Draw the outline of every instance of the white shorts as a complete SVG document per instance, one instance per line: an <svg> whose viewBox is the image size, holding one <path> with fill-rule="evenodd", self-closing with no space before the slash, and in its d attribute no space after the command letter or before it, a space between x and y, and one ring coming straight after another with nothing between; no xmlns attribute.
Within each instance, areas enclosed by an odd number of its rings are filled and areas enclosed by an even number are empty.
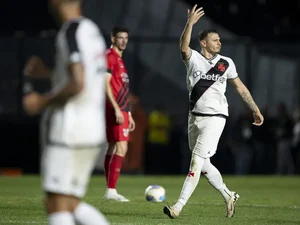
<svg viewBox="0 0 300 225"><path fill-rule="evenodd" d="M214 155L216 152L219 140L225 126L226 119L218 116L196 116L192 114L189 114L188 128L188 132L189 146L191 151L195 154L200 156L204 158L208 158Z"/></svg>
<svg viewBox="0 0 300 225"><path fill-rule="evenodd" d="M92 172L94 168L100 152L102 148L92 148L72 149L62 146L56 146L46 145L42 153L41 170L43 178L42 182L43 188L45 192L49 192L68 195L75 196L81 198L85 195L87 186Z"/></svg>

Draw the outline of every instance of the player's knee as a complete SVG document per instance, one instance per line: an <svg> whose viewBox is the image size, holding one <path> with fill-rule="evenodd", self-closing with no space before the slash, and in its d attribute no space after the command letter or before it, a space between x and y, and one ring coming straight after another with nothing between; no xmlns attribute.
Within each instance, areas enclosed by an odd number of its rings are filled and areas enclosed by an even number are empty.
<svg viewBox="0 0 300 225"><path fill-rule="evenodd" d="M53 213L59 211L60 206L59 202L59 198L56 194L52 193L47 193L46 198L45 196L44 203L45 207L48 214Z"/></svg>
<svg viewBox="0 0 300 225"><path fill-rule="evenodd" d="M80 203L81 200L79 198L73 197L71 201L70 202L70 208L72 212L74 212L76 208L77 208Z"/></svg>
<svg viewBox="0 0 300 225"><path fill-rule="evenodd" d="M124 157L126 154L128 149L128 145L127 142L123 141L121 142L117 142L116 145L116 150L115 154L119 155Z"/></svg>
<svg viewBox="0 0 300 225"><path fill-rule="evenodd" d="M201 171L205 160L205 158L203 158L203 157L196 154L192 154L190 165L190 170L193 171L194 171L200 174Z"/></svg>
<svg viewBox="0 0 300 225"><path fill-rule="evenodd" d="M108 147L107 152L106 154L111 155L115 152L116 147L116 143L109 143Z"/></svg>
<svg viewBox="0 0 300 225"><path fill-rule="evenodd" d="M53 193L47 193L44 202L45 207L48 214L63 211L68 211L72 212L76 208L79 203L79 199L75 198L76 197L69 196Z"/></svg>

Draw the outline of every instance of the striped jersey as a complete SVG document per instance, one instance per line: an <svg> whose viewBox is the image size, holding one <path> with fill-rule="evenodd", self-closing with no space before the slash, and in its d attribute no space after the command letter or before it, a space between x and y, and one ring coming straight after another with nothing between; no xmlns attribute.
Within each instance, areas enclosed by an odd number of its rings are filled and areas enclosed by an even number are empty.
<svg viewBox="0 0 300 225"><path fill-rule="evenodd" d="M71 146L79 146L96 145L105 140L105 101L106 97L105 90L106 56L106 45L103 37L97 25L92 21L84 17L80 18L68 21L63 24L56 37L56 56L55 67L51 78L53 89L59 89L65 86L70 76L68 67L74 63L82 63L84 70L84 89L78 94L69 99L67 103L58 107L50 107L51 113L48 123L50 126L48 130L48 143Z"/></svg>
<svg viewBox="0 0 300 225"><path fill-rule="evenodd" d="M227 79L234 79L238 77L235 65L231 58L227 57L217 54L209 59L205 58L202 54L192 49L190 58L183 61L186 67L187 75L186 80L189 93L189 106L190 112L206 115L221 115L228 116L228 105L227 100L225 95L227 83Z"/></svg>
<svg viewBox="0 0 300 225"><path fill-rule="evenodd" d="M112 74L110 83L114 97L121 110L124 111L128 112L129 110L129 77L123 60L116 52L113 48L109 48L107 51L107 71ZM113 107L112 106L107 100L107 105L108 109Z"/></svg>

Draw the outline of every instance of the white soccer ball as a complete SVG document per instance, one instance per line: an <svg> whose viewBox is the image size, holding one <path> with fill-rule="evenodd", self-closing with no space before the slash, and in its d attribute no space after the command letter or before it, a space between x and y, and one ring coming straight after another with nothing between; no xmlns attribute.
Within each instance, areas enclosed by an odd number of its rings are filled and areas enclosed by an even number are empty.
<svg viewBox="0 0 300 225"><path fill-rule="evenodd" d="M163 202L166 198L166 194L165 190L162 186L156 185L151 185L146 188L145 193L146 200L152 202Z"/></svg>

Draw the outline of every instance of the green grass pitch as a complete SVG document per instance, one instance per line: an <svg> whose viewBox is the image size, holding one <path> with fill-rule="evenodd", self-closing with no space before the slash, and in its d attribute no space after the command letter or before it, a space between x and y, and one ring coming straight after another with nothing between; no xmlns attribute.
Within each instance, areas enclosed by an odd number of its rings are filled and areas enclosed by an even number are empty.
<svg viewBox="0 0 300 225"><path fill-rule="evenodd" d="M161 185L166 189L167 195L166 203L174 203L177 199L185 177L181 176L121 176L118 186L118 191L132 201L128 203L124 203L107 201L103 199L105 188L104 177L101 175L92 177L85 200L100 209L105 215L112 225L195 225L276 225L300 225L300 177L262 176L251 176L243 177L225 176L224 180L229 188L239 193L240 199L237 204L235 216L231 219L225 218L225 205L220 194L210 186L204 177L201 178L199 184L187 205L183 210L179 218L172 220L163 214L162 210L165 203L153 203L145 201L144 192L145 188L151 184L157 184ZM37 176L22 176L20 177L0 177L0 224L3 225L47 224L45 215L42 204L43 196L40 187L40 178Z"/></svg>

